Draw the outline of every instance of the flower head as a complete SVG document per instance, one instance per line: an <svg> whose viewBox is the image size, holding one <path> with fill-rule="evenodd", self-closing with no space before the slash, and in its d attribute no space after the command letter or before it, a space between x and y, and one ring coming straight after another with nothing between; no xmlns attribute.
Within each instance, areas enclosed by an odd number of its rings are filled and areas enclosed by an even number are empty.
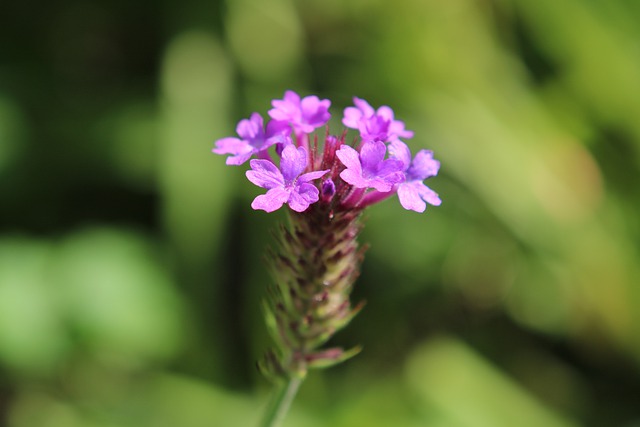
<svg viewBox="0 0 640 427"><path fill-rule="evenodd" d="M385 105L375 109L364 99L353 97L354 106L345 109L342 121L345 126L359 130L361 141L347 146L347 132L332 136L327 129L324 136L312 134L316 129L326 124L330 117L330 101L313 96L302 97L290 90L285 92L283 98L271 101L273 108L268 111L271 120L264 126L263 118L257 112L238 123L237 130L238 136L218 139L212 152L219 154L230 154L226 161L228 165L241 165L254 156L247 176L251 182L268 190L265 194L256 197L252 204L253 208L272 212L287 204L293 211L311 213L358 212L397 194L404 209L420 212L426 211L426 204L439 205L441 201L437 194L424 184L424 180L437 174L439 165L430 151L422 150L412 159L409 149L399 138L413 137L413 132L406 130L403 121L395 120L393 110ZM310 182L324 176L322 183ZM273 160L280 157L279 167ZM306 211L313 204L317 204L312 210Z"/></svg>
<svg viewBox="0 0 640 427"><path fill-rule="evenodd" d="M263 119L259 113L253 113L249 119L244 119L239 122L237 126L236 131L240 138L230 137L220 139L215 142L216 146L212 151L217 154L231 154L226 161L226 165L240 165L244 163L255 154L263 153L272 145L278 143L286 143L290 141L290 137L286 134L290 131L287 122L269 121L265 132L264 128Z"/></svg>
<svg viewBox="0 0 640 427"><path fill-rule="evenodd" d="M351 147L345 145L335 152L337 156L344 165L346 169L340 173L340 177L346 182L357 188L373 188L382 192L390 192L394 185L403 181L404 177L402 172L404 165L401 160L393 159L384 160L386 152L386 145L380 141L367 141L361 145L360 153Z"/></svg>
<svg viewBox="0 0 640 427"><path fill-rule="evenodd" d="M432 190L423 183L424 180L437 175L440 165L438 161L433 158L433 152L428 150L420 150L412 161L410 151L407 145L398 140L391 143L389 149L391 157L400 160L404 164L405 181L399 185L397 191L399 200L401 204L405 209L420 212L425 212L427 203L438 207L442 202L437 193Z"/></svg>
<svg viewBox="0 0 640 427"><path fill-rule="evenodd" d="M357 107L347 107L344 111L344 117L342 121L345 126L350 128L359 130L361 138L365 141L375 141L390 142L402 138L409 138L413 137L413 132L406 130L403 121L395 120L393 110L387 106L380 106L376 112L367 101L354 96L354 103Z"/></svg>
<svg viewBox="0 0 640 427"><path fill-rule="evenodd" d="M247 178L254 184L267 189L267 193L256 197L251 205L253 209L260 209L268 212L272 212L280 208L286 202L292 210L299 212L305 211L309 205L318 201L319 197L319 191L317 187L309 182L323 176L328 170L310 172L301 174L307 168L308 156L306 150L302 147L297 148L292 145L287 145L283 150L279 170L270 160L260 159L255 159L250 162L251 170L246 172Z"/></svg>
<svg viewBox="0 0 640 427"><path fill-rule="evenodd" d="M325 125L330 118L329 108L332 101L327 99L321 100L316 96L308 96L301 99L299 95L292 91L286 91L282 100L273 100L272 104L274 108L268 111L269 116L275 120L287 122L298 132L307 133L311 133L317 128Z"/></svg>

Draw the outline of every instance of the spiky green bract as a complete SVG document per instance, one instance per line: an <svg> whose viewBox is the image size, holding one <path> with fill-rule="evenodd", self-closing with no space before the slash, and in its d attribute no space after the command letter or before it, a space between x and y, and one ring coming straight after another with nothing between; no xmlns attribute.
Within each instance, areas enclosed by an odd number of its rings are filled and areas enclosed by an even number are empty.
<svg viewBox="0 0 640 427"><path fill-rule="evenodd" d="M319 202L313 205L303 213L290 212L290 227L282 226L277 233L277 248L269 257L276 286L270 288L266 309L267 324L276 344L276 348L268 352L259 366L268 377L277 378L304 377L310 368L321 368L335 365L357 354L359 347L346 351L341 348L320 349L336 332L346 326L362 307L362 303L352 307L349 297L359 273L359 266L363 259L364 249L359 247L357 237L362 227L360 220L361 209L337 209L335 213L331 204Z"/></svg>

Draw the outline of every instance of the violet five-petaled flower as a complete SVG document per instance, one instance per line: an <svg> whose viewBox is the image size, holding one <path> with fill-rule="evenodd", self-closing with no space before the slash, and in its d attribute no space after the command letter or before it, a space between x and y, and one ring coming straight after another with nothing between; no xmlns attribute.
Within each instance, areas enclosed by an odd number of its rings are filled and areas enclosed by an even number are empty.
<svg viewBox="0 0 640 427"><path fill-rule="evenodd" d="M330 118L330 114L328 110L331 104L330 100L325 99L321 100L316 96L308 96L301 99L299 95L292 91L286 91L282 100L272 100L273 109L269 110L268 114L273 120L288 122L297 132L306 133L311 133L317 128L324 126Z"/></svg>
<svg viewBox="0 0 640 427"><path fill-rule="evenodd" d="M287 122L269 121L265 132L264 128L263 119L259 113L253 113L250 118L241 120L237 126L236 131L240 138L230 137L220 139L215 142L216 147L212 151L217 154L232 154L226 159L226 164L231 165L240 165L244 163L255 154L263 153L272 145L278 143L283 144L291 140L287 134L290 130Z"/></svg>
<svg viewBox="0 0 640 427"><path fill-rule="evenodd" d="M344 111L344 117L342 121L345 126L350 128L359 130L361 138L366 141L371 140L386 142L390 142L400 138L412 138L414 133L412 131L406 130L403 122L395 119L393 110L387 106L381 106L376 110L366 101L355 96L353 100L356 107L347 107Z"/></svg>
<svg viewBox="0 0 640 427"><path fill-rule="evenodd" d="M404 166L405 181L398 186L397 192L400 203L405 209L423 213L426 209L426 203L436 206L441 205L441 200L436 192L435 192L428 187L422 182L426 179L437 175L440 165L438 161L433 158L433 152L428 150L420 150L412 161L411 157L411 153L407 145L399 140L390 143L389 149L391 157L400 160Z"/></svg>
<svg viewBox="0 0 640 427"><path fill-rule="evenodd" d="M402 172L404 165L401 160L391 159L384 160L387 149L385 144L380 141L366 141L362 146L359 153L351 147L344 145L335 154L346 167L346 169L340 173L340 177L346 182L352 185L356 188L372 188L381 192L387 192L391 190L395 184L402 182L405 179Z"/></svg>
<svg viewBox="0 0 640 427"><path fill-rule="evenodd" d="M241 120L236 130L239 137L229 137L216 140L213 152L217 154L229 154L226 164L239 166L252 157L258 157L250 162L251 170L246 172L247 178L253 183L268 190L266 194L257 196L251 205L253 209L272 212L287 204L292 211L303 212L316 202L331 212L365 208L397 193L402 208L424 213L427 204L436 206L442 204L439 196L422 182L426 179L437 175L440 165L429 150L420 150L412 160L410 149L399 138L413 138L413 132L405 129L404 122L395 119L393 110L387 106L381 106L376 110L366 101L357 97L353 98L355 107L346 107L342 120L345 127L359 130L360 142L356 140L352 146L346 143L346 131L337 136L328 133L312 138L312 133L318 128L326 125L331 116L329 112L331 101L314 96L301 97L293 91L286 91L282 99L273 100L268 114L271 119L265 127L261 115L255 112L247 119ZM279 167L273 161L280 157ZM324 144L317 142L322 137Z"/></svg>
<svg viewBox="0 0 640 427"><path fill-rule="evenodd" d="M279 170L270 160L256 159L250 161L251 169L245 173L247 178L256 185L268 189L267 193L256 197L251 205L253 209L260 209L268 212L272 212L278 209L286 202L293 211L303 212L313 203L317 202L319 198L319 191L317 187L309 182L325 175L329 170L316 171L300 174L306 169L308 155L303 147L296 148L292 145L287 145L283 150Z"/></svg>

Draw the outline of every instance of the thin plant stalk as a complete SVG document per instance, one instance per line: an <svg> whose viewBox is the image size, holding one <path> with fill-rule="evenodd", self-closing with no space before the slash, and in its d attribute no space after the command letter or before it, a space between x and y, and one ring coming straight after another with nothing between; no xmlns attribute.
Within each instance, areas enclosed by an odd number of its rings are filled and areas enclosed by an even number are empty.
<svg viewBox="0 0 640 427"><path fill-rule="evenodd" d="M275 396L263 420L261 427L280 427L295 397L300 386L304 379L303 377L292 377L284 384Z"/></svg>

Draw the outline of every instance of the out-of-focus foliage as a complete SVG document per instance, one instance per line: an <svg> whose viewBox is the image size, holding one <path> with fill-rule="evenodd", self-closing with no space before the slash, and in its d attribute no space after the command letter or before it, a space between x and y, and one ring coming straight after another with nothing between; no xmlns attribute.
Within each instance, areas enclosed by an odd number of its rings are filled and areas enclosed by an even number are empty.
<svg viewBox="0 0 640 427"><path fill-rule="evenodd" d="M442 163L441 174L430 182L444 203L422 215L403 210L394 198L367 211L364 239L371 244L355 296L369 304L336 342L341 345L363 344L364 352L344 365L311 376L303 386L286 426L510 427L515 426L632 426L640 423L640 119L640 6L626 0L393 0L235 0L198 3L60 1L40 5L24 2L0 2L0 424L12 427L254 426L267 402L270 388L253 366L268 344L259 306L269 279L261 260L270 241L269 229L285 216L251 211L249 202L259 191L245 180L243 168L225 166L223 158L209 153L215 139L233 134L236 123L256 110L264 115L271 100L289 89L332 99L335 116L357 96L391 106L417 137L408 142L414 151L429 147ZM343 130L334 119L333 132Z"/></svg>

